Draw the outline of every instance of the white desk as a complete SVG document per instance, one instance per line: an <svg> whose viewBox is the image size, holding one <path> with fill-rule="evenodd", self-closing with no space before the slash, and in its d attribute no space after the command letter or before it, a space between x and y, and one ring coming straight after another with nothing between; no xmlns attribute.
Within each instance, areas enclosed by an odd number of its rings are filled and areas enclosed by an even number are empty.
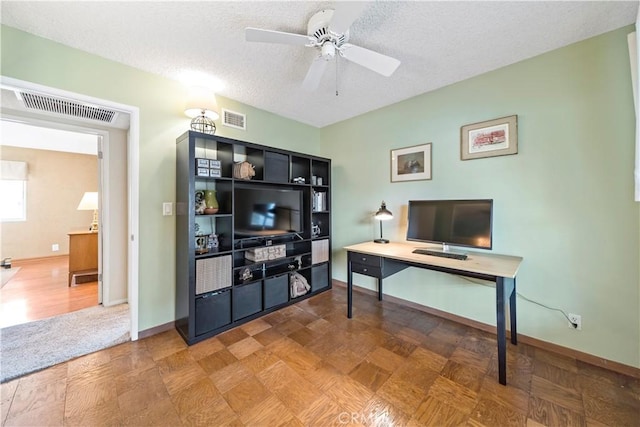
<svg viewBox="0 0 640 427"><path fill-rule="evenodd" d="M352 277L354 272L377 278L378 284L378 299L382 301L382 280L408 267L415 267L433 270L496 282L496 300L497 336L499 371L499 382L506 386L506 339L505 306L508 299L509 303L511 334L511 342L517 345L516 312L516 276L520 265L522 261L522 257L467 251L468 259L460 260L412 253L413 249L425 247L419 243L396 243L382 244L371 242L366 242L345 247L348 252L348 279L347 284L348 300L347 317L352 318L352 298L353 282Z"/></svg>

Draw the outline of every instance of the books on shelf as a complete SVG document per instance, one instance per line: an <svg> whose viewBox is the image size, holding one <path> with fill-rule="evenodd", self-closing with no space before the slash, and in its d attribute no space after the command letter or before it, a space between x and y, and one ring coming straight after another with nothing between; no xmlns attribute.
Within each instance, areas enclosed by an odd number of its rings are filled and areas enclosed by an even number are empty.
<svg viewBox="0 0 640 427"><path fill-rule="evenodd" d="M327 194L326 192L318 192L314 191L313 194L313 204L312 208L314 212L326 211L327 209L327 202L326 198Z"/></svg>

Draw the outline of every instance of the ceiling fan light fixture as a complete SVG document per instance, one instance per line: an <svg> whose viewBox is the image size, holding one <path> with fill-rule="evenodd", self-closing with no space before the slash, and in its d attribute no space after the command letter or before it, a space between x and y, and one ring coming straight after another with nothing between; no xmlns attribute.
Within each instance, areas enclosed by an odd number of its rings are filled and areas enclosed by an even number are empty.
<svg viewBox="0 0 640 427"><path fill-rule="evenodd" d="M329 60L333 58L335 55L336 50L336 46L331 42L328 41L323 44L321 48L321 55L325 60Z"/></svg>

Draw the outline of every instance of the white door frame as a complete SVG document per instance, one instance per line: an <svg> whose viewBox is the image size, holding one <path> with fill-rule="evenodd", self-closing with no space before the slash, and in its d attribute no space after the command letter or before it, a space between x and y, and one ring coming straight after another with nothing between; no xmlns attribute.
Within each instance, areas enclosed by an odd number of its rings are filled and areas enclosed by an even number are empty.
<svg viewBox="0 0 640 427"><path fill-rule="evenodd" d="M82 102L95 104L120 111L130 115L130 125L128 133L127 151L128 175L127 179L128 195L128 278L128 290L127 288L131 327L130 331L131 341L138 340L139 316L138 308L139 304L139 205L139 107L132 106L51 87L8 77L0 76L0 84L3 88L31 90ZM76 130L81 129L108 138L108 132L85 127L60 124L61 128L67 126Z"/></svg>

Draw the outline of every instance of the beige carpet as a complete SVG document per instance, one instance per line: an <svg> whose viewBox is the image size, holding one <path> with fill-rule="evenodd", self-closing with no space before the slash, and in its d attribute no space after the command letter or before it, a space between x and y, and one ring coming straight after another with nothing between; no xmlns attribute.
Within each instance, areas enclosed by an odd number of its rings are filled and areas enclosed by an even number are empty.
<svg viewBox="0 0 640 427"><path fill-rule="evenodd" d="M1 283L0 288L4 287L13 277L20 269L20 267L14 267L9 269L1 268L0 267L0 271Z"/></svg>
<svg viewBox="0 0 640 427"><path fill-rule="evenodd" d="M128 303L110 307L97 306L50 318L0 329L0 382L4 382L89 353L116 345L130 340L130 324Z"/></svg>

